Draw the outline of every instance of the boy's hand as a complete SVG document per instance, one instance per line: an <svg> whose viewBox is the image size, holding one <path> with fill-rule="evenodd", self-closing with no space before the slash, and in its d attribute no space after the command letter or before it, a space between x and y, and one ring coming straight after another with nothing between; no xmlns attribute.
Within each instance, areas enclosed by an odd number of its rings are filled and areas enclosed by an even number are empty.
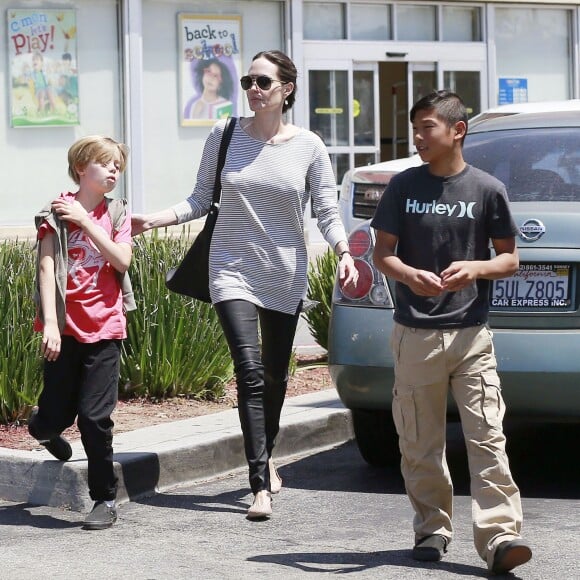
<svg viewBox="0 0 580 580"><path fill-rule="evenodd" d="M59 356L61 348L61 336L56 323L49 323L44 325L43 337L41 347L41 355L48 361L55 361Z"/></svg>
<svg viewBox="0 0 580 580"><path fill-rule="evenodd" d="M459 261L457 262L452 262L441 274L441 281L442 279L444 289L452 292L460 290L472 285L478 276L478 267L476 263L468 261Z"/></svg>
<svg viewBox="0 0 580 580"><path fill-rule="evenodd" d="M87 212L81 204L76 200L71 203L63 199L60 198L52 202L52 209L56 212L59 217L65 221L74 223L80 227L82 227L83 221L87 219L88 215Z"/></svg>
<svg viewBox="0 0 580 580"><path fill-rule="evenodd" d="M405 278L404 283L409 286L414 293L420 296L436 296L442 293L444 289L441 278L435 274L431 272L423 270L415 269L411 275Z"/></svg>

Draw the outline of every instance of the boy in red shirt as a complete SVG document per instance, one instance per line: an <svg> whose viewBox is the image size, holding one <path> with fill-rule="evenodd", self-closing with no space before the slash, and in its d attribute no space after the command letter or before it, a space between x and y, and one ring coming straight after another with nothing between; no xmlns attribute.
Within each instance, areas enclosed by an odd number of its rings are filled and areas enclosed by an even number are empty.
<svg viewBox="0 0 580 580"><path fill-rule="evenodd" d="M88 481L90 496L96 502L85 520L85 529L102 529L110 527L117 518L115 503L117 482L113 467L112 428L111 416L117 401L121 343L126 336L126 319L119 277L128 271L132 255L130 214L127 210L120 225L114 225L108 205L119 202L104 197L114 189L127 163L128 147L107 137L89 136L74 143L68 153L69 175L79 187L76 193L62 193L38 219L38 316L34 328L43 333L41 352L44 358L44 387L29 423L29 432L59 460L66 461L72 456L71 446L60 434L73 424L76 418L82 441L88 460Z"/></svg>

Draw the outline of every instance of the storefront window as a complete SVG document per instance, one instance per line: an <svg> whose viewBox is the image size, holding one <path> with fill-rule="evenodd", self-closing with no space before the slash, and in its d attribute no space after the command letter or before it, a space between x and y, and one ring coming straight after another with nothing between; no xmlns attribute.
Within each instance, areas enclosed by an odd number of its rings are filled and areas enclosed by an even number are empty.
<svg viewBox="0 0 580 580"><path fill-rule="evenodd" d="M355 153L354 158L354 167L360 167L370 165L376 162L375 154L369 153Z"/></svg>
<svg viewBox="0 0 580 580"><path fill-rule="evenodd" d="M478 42L482 41L481 17L481 9L477 7L444 6L442 12L442 40L452 42Z"/></svg>
<svg viewBox="0 0 580 580"><path fill-rule="evenodd" d="M346 5L342 3L305 3L303 7L304 39L309 40L338 40L346 38L346 20L345 11Z"/></svg>
<svg viewBox="0 0 580 580"><path fill-rule="evenodd" d="M408 41L433 41L437 40L437 7L424 5L410 5L396 4L396 10L397 32L397 40Z"/></svg>
<svg viewBox="0 0 580 580"><path fill-rule="evenodd" d="M434 68L431 70L417 70L413 72L413 104L437 88L437 75Z"/></svg>
<svg viewBox="0 0 580 580"><path fill-rule="evenodd" d="M353 93L354 99L353 106L354 128L354 146L371 146L375 144L375 126L374 103L374 94L373 71L354 71L353 76Z"/></svg>
<svg viewBox="0 0 580 580"><path fill-rule="evenodd" d="M481 112L480 83L480 75L479 71L444 71L444 86L449 89L461 95L467 109L468 116L471 117Z"/></svg>
<svg viewBox="0 0 580 580"><path fill-rule="evenodd" d="M381 40L388 40L392 39L391 32L390 6L386 5L372 4L352 4L350 10L350 38L353 40L372 41Z"/></svg>
<svg viewBox="0 0 580 580"><path fill-rule="evenodd" d="M309 75L310 130L317 133L328 147L348 145L349 126L348 121L348 76L346 71L336 70L310 70Z"/></svg>
<svg viewBox="0 0 580 580"><path fill-rule="evenodd" d="M527 101L539 101L566 99L571 98L571 70L572 66L571 31L572 12L564 9L534 8L495 8L495 37L498 86L511 81L517 81L518 86L527 88Z"/></svg>

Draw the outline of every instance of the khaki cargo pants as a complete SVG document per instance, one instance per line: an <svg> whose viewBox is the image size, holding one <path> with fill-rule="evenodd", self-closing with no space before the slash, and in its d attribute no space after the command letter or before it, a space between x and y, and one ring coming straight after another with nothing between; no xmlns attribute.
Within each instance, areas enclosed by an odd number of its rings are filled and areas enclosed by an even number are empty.
<svg viewBox="0 0 580 580"><path fill-rule="evenodd" d="M466 444L471 482L473 531L476 550L489 567L499 542L520 538L522 515L520 492L512 478L506 453L502 422L505 411L496 365L491 332L486 326L444 330L409 328L396 323L391 338L395 367L393 411L402 457L401 466L407 492L415 512L414 527L416 540L432 534L440 534L451 540L453 534L452 519L453 488L445 455L446 439L446 409L449 388L458 407Z"/></svg>

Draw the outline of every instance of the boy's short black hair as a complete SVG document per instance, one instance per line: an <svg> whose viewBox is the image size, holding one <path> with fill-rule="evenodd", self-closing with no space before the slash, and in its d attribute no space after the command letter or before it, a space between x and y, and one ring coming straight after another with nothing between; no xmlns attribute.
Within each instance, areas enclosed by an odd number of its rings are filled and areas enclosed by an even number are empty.
<svg viewBox="0 0 580 580"><path fill-rule="evenodd" d="M459 95L449 90L438 90L430 93L418 100L413 106L410 112L410 120L412 124L418 111L434 109L437 116L443 120L449 128L461 121L465 123L467 134L468 120L467 110L463 101Z"/></svg>

